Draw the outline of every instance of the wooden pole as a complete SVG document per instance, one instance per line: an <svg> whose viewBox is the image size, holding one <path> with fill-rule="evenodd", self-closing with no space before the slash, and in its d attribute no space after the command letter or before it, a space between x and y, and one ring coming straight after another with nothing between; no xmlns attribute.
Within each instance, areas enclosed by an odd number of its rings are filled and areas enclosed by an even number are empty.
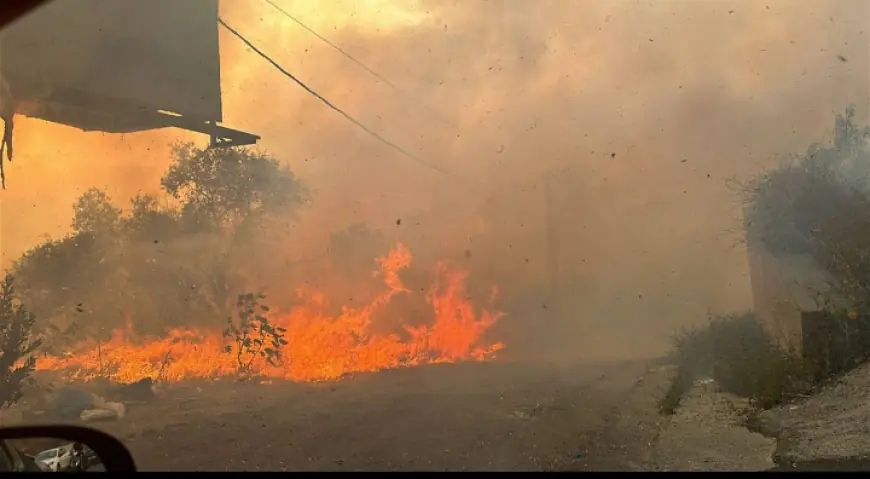
<svg viewBox="0 0 870 479"><path fill-rule="evenodd" d="M558 235L556 231L556 227L557 221L555 215L556 208L554 204L553 180L556 174L555 172L551 172L544 177L544 181L545 235L545 248L546 264L548 280L548 307L553 314L557 309L558 297L560 293L559 262L559 250Z"/></svg>

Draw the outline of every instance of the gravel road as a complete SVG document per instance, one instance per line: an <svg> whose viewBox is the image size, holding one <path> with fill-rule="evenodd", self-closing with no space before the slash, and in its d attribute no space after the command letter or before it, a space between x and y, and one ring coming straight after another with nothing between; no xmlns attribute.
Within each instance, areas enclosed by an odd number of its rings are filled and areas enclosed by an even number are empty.
<svg viewBox="0 0 870 479"><path fill-rule="evenodd" d="M663 420L656 410L657 395L667 386L667 374L642 361L589 364L474 364L444 365L383 372L336 383L307 386L280 384L266 385L214 384L168 390L158 403L131 408L127 418L105 428L124 438L142 470L451 470L641 470Z"/></svg>

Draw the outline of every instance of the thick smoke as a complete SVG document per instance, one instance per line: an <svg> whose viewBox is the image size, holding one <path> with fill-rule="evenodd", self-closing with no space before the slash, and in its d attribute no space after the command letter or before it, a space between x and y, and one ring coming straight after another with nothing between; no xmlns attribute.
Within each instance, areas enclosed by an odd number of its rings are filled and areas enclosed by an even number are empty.
<svg viewBox="0 0 870 479"><path fill-rule="evenodd" d="M263 2L222 2L222 16L256 44L336 104L419 157L453 173L443 175L376 142L305 93L226 33L221 33L226 123L262 135L262 147L291 165L313 191L313 202L293 225L292 242L280 246L295 258L317 257L331 233L364 222L390 239L407 241L422 263L441 256L468 264L474 275L500 285L511 317L504 324L547 325L557 308L566 319L552 329L579 353L609 354L658 349L673 327L702 319L706 312L749 307L750 301L745 249L741 245L738 197L727 187L729 177L744 178L817 141L827 141L835 113L856 103L861 121L868 115L868 4L864 1L774 1L640 2L490 1L344 2L316 3L284 0L281 5L399 87L401 92L383 84ZM187 136L170 130L123 137L82 133L33 121L18 123L17 160L8 170L11 186L2 196L3 260L5 266L46 231L56 236L67 230L72 200L89 186L105 187L116 199L155 189L168 161L168 142Z"/></svg>

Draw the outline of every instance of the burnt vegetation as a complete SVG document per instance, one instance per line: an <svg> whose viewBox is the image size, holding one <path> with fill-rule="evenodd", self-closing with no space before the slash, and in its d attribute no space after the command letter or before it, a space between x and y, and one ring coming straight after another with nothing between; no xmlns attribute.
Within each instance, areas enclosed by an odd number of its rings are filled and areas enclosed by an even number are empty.
<svg viewBox="0 0 870 479"><path fill-rule="evenodd" d="M815 292L819 313L827 324L825 330L836 331L845 341L833 341L825 351L809 350L806 345L800 354L785 347L765 329L752 311L712 316L706 325L678 332L673 339L673 357L678 369L670 390L660 405L663 412L673 413L684 394L698 378L713 378L722 389L751 399L757 408L768 408L807 392L811 388L866 360L868 355L867 341L855 325L870 312L870 172L870 126L856 124L855 109L850 108L835 117L832 142L826 146L814 144L803 154L791 159L739 186L739 193L746 205L744 221L750 248L765 248L774 255L795 254L810 256L830 280ZM832 348L844 356L834 364L831 360Z"/></svg>

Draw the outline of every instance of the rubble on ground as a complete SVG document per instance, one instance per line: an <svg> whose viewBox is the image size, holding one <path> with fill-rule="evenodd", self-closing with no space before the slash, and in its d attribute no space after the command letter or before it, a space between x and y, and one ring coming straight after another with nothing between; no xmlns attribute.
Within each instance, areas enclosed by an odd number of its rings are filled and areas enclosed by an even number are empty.
<svg viewBox="0 0 870 479"><path fill-rule="evenodd" d="M81 412L79 417L83 421L89 422L94 421L116 420L123 419L126 413L126 408L124 404L120 402L107 401L99 396L94 394L92 397L92 407Z"/></svg>
<svg viewBox="0 0 870 479"><path fill-rule="evenodd" d="M870 456L870 370L870 365L865 365L854 370L810 397L764 412L767 424L758 427L760 431L778 439L776 458L778 463L810 462L836 458L857 458Z"/></svg>
<svg viewBox="0 0 870 479"><path fill-rule="evenodd" d="M656 471L762 471L774 467L772 458L776 445L775 440L750 431L744 426L746 413L749 409L748 400L721 391L711 379L699 382L684 395L675 413L660 434L657 442L653 447L649 467Z"/></svg>
<svg viewBox="0 0 870 479"><path fill-rule="evenodd" d="M35 419L42 421L70 421L81 420L87 422L123 419L127 411L127 405L146 403L155 397L153 381L149 377L136 382L127 384L103 384L102 387L94 388L85 386L79 387L68 385L57 387L35 397L25 398L19 408L22 421L31 421Z"/></svg>
<svg viewBox="0 0 870 479"><path fill-rule="evenodd" d="M62 387L48 394L40 408L52 417L63 420L78 419L83 410L90 409L93 405L93 395L89 392L77 388L69 387Z"/></svg>

